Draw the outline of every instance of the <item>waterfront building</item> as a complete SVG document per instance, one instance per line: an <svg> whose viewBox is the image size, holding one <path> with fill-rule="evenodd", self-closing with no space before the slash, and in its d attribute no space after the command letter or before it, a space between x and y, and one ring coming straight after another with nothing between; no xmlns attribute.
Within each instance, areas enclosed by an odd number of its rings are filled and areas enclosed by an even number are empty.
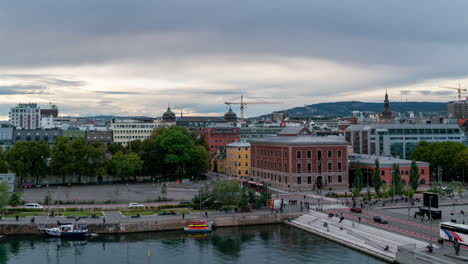
<svg viewBox="0 0 468 264"><path fill-rule="evenodd" d="M9 114L9 120L10 124L19 129L33 129L40 128L40 109L37 104L33 103L29 103L27 104L19 104L15 107L11 108Z"/></svg>
<svg viewBox="0 0 468 264"><path fill-rule="evenodd" d="M5 151L11 149L11 148L13 144L13 137L14 127L10 125L1 125L0 128L0 146L4 152Z"/></svg>
<svg viewBox="0 0 468 264"><path fill-rule="evenodd" d="M230 144L226 145L226 174L230 176L238 177L243 178L250 178L250 144L242 142L235 142Z"/></svg>
<svg viewBox="0 0 468 264"><path fill-rule="evenodd" d="M161 122L155 119L150 118L144 119L123 119L113 118L111 123L111 127L113 138L113 142L121 144L125 146L131 141L136 140L142 140L149 138L152 134L154 130L161 126Z"/></svg>
<svg viewBox="0 0 468 264"><path fill-rule="evenodd" d="M186 117L181 117L177 119L176 124L178 126L185 127L192 130L200 130L206 127L217 124L221 123L223 124L227 122L222 118L218 117L200 116L188 116Z"/></svg>
<svg viewBox="0 0 468 264"><path fill-rule="evenodd" d="M5 174L0 174L0 182L5 181L8 183L9 187L10 187L9 192L14 192L15 188L15 174L11 173L3 173Z"/></svg>
<svg viewBox="0 0 468 264"><path fill-rule="evenodd" d="M404 159L410 159L412 151L414 150L420 141L435 142L451 141L463 143L464 138L464 134L458 125L454 124L369 124L365 125L351 125L345 131L346 140L352 147L354 153L374 155L398 157Z"/></svg>
<svg viewBox="0 0 468 264"><path fill-rule="evenodd" d="M391 186L393 165L398 163L400 170L401 179L403 186L407 187L409 183L409 178L411 166L411 160L371 155L355 154L351 154L347 156L350 163L350 182L354 182L355 164L359 161L363 174L364 187L368 182L370 186L374 186L374 172L376 168L375 165L375 160L379 160L380 174L382 185ZM429 185L430 181L430 163L418 161L416 163L419 169L419 185Z"/></svg>
<svg viewBox="0 0 468 264"><path fill-rule="evenodd" d="M258 139L251 141L251 177L256 181L263 182L269 184L270 186L290 191L310 191L320 189L348 189L348 166L346 150L348 145L343 137L319 137L299 135L300 136L281 136Z"/></svg>
<svg viewBox="0 0 468 264"><path fill-rule="evenodd" d="M459 101L456 101L448 104L448 116L456 119L461 119L468 118L468 100L463 100Z"/></svg>
<svg viewBox="0 0 468 264"><path fill-rule="evenodd" d="M207 144L209 148L210 155L212 156L221 151L226 145L231 143L240 141L240 128L234 127L228 124L224 123L225 124L217 124L213 125L203 128L200 134L204 135Z"/></svg>
<svg viewBox="0 0 468 264"><path fill-rule="evenodd" d="M16 143L20 141L37 141L44 140L50 145L56 144L55 143L55 141L58 136L62 136L62 131L57 129L50 129L46 130L38 129L30 130L24 129L20 130L16 129L13 134L13 139L14 143Z"/></svg>
<svg viewBox="0 0 468 264"><path fill-rule="evenodd" d="M113 131L101 131L96 130L92 131L86 131L86 141L89 143L100 143L104 144L109 145L113 143Z"/></svg>

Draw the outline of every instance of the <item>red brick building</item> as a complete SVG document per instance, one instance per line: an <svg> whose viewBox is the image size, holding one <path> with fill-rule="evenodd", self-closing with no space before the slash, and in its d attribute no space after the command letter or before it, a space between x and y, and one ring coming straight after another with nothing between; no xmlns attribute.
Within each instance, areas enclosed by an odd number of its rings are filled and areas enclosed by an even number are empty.
<svg viewBox="0 0 468 264"><path fill-rule="evenodd" d="M408 186L411 166L411 160L400 159L391 157L375 156L373 155L349 154L350 168L350 182L353 183L354 179L354 168L357 161L359 161L363 174L364 186L366 186L368 180L370 186L373 186L373 176L375 169L375 160L379 159L380 175L383 184L388 187L391 185L393 164L398 164L400 168L400 174L404 188ZM430 181L430 163L417 161L416 164L419 168L419 172L420 176L419 181L420 185L429 185Z"/></svg>
<svg viewBox="0 0 468 264"><path fill-rule="evenodd" d="M291 136L263 138L251 141L251 172L252 178L256 181L266 183L274 187L292 191L310 191L320 189L348 189L348 173L347 154L346 149L347 143L343 137L316 137L299 135L301 136Z"/></svg>
<svg viewBox="0 0 468 264"><path fill-rule="evenodd" d="M205 139L210 151L210 155L213 155L225 148L226 145L231 143L240 141L240 128L235 127L224 124L216 124L211 126L203 128L200 133L205 136Z"/></svg>

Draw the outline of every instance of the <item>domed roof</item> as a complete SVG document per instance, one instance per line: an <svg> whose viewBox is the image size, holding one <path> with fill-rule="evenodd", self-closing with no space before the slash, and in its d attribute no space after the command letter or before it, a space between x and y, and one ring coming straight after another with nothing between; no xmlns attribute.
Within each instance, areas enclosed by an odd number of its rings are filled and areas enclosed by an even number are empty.
<svg viewBox="0 0 468 264"><path fill-rule="evenodd" d="M176 117L175 113L171 111L170 107L168 107L167 111L163 114L162 119L163 122L174 122L176 121Z"/></svg>
<svg viewBox="0 0 468 264"><path fill-rule="evenodd" d="M237 121L237 117L236 113L234 113L231 108L231 106L228 111L224 116L225 121L228 122L235 122Z"/></svg>

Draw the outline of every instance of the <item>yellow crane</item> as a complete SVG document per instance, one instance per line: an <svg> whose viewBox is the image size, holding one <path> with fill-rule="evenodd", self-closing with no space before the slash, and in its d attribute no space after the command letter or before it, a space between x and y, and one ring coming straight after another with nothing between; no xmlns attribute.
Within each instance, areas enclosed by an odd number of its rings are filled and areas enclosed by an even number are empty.
<svg viewBox="0 0 468 264"><path fill-rule="evenodd" d="M460 102L461 98L461 92L464 91L464 92L468 90L465 88L461 88L460 83L458 84L458 88L456 87L444 86L440 86L438 87L443 88L457 90L458 92L458 99Z"/></svg>
<svg viewBox="0 0 468 264"><path fill-rule="evenodd" d="M245 108L247 104L282 104L285 102L277 102L259 101L244 101L243 95L241 95L240 102L226 102L223 104L229 105L238 104L240 105L241 121L241 125L244 121L244 116Z"/></svg>

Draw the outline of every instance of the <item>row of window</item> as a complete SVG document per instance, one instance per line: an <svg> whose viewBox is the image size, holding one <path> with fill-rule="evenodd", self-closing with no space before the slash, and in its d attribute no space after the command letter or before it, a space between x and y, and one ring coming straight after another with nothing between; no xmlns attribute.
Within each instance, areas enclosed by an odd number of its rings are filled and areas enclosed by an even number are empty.
<svg viewBox="0 0 468 264"><path fill-rule="evenodd" d="M301 173L303 172L302 165L301 163L298 163L296 167L296 173ZM329 172L333 171L333 164L330 162L328 162L327 165L327 171ZM307 173L311 173L312 171L312 163L307 163ZM317 163L317 172L320 173L322 172L322 163ZM337 171L340 172L342 171L342 164L343 163L339 162L337 164Z"/></svg>
<svg viewBox="0 0 468 264"><path fill-rule="evenodd" d="M114 135L114 139L145 139L149 137L150 136L134 136L136 135L128 136L118 136Z"/></svg>
<svg viewBox="0 0 468 264"><path fill-rule="evenodd" d="M117 133L146 133L150 134L154 131L152 130L115 130L112 132Z"/></svg>
<svg viewBox="0 0 468 264"><path fill-rule="evenodd" d="M401 170L400 173L400 175L409 175L409 171L407 170ZM420 171L420 175L424 175L425 171L426 170L422 169ZM385 176L385 170L381 170L381 173L379 173L383 176ZM391 175L391 170L390 173Z"/></svg>
<svg viewBox="0 0 468 264"><path fill-rule="evenodd" d="M258 172L257 171L256 176L260 177L261 179L268 180L280 183L284 180L284 183L287 184L288 182L288 176L284 176L270 173L262 172ZM331 175L327 176L327 180L328 184L332 184L333 182L333 177L334 176ZM298 184L302 184L302 179L303 177L297 175L296 179L296 183ZM307 177L307 184L312 184L312 176L303 176L305 177L303 178ZM338 183L342 183L342 175L338 175L337 177L337 181ZM319 176L317 177L321 177L323 176Z"/></svg>
<svg viewBox="0 0 468 264"><path fill-rule="evenodd" d="M113 127L118 128L156 128L159 126L156 124L131 124L133 125L125 124L114 124Z"/></svg>

